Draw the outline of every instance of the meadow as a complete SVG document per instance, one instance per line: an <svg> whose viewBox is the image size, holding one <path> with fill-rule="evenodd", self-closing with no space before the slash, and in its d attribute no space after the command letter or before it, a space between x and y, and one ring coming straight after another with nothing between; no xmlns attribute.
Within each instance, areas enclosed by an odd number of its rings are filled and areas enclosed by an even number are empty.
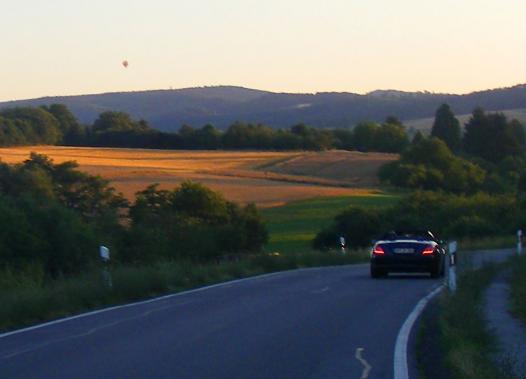
<svg viewBox="0 0 526 379"><path fill-rule="evenodd" d="M228 200L243 203L254 202L260 207L270 207L285 204L294 201L318 197L349 196L374 194L378 185L377 170L382 164L396 159L397 155L380 153L365 153L342 151L312 152L262 152L240 151L185 151L106 148L88 148L44 146L0 148L0 159L7 163L20 163L29 157L30 152L35 152L49 156L57 163L73 160L77 162L82 170L108 179L112 185L129 199L133 200L135 193L154 183L160 183L161 189L173 189L183 181L188 179L199 182L224 194Z"/></svg>
<svg viewBox="0 0 526 379"><path fill-rule="evenodd" d="M344 196L336 197L323 197L293 202L283 206L265 209L263 211L263 216L268 228L270 238L265 250L269 252L277 252L296 253L312 250L311 243L317 233L331 224L335 216L347 207L352 205L368 207L382 207L392 205L400 199L400 195L385 193L372 193L365 195Z"/></svg>

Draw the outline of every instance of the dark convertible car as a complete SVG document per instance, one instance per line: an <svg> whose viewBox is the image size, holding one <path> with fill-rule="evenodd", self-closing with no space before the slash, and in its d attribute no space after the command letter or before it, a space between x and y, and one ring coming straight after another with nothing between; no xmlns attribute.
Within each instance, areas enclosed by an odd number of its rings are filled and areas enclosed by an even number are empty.
<svg viewBox="0 0 526 379"><path fill-rule="evenodd" d="M445 257L446 253L442 241L438 240L430 231L413 231L411 232L389 232L380 240L375 243L371 252L370 269L371 277L376 278L384 276L391 272L428 272L433 277L438 277L444 274Z"/></svg>

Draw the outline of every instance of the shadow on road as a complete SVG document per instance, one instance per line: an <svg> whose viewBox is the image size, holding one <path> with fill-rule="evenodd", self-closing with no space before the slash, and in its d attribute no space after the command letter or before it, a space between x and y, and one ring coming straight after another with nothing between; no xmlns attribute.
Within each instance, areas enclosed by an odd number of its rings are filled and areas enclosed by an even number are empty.
<svg viewBox="0 0 526 379"><path fill-rule="evenodd" d="M423 280L427 280L431 279L435 280L437 278L433 278L428 274L422 274L402 273L391 273L386 277L385 277L381 279L387 280L402 279Z"/></svg>

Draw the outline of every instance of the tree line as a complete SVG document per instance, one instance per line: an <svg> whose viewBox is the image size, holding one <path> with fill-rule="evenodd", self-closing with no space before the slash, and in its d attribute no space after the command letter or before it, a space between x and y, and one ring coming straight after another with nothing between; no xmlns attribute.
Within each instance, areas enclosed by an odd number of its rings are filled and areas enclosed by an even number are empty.
<svg viewBox="0 0 526 379"><path fill-rule="evenodd" d="M13 108L0 111L0 146L8 146L37 144L169 149L203 149L208 150L223 149L284 150L316 150L339 149L396 153L403 153L411 149L414 144L425 138L419 131L414 136L411 144L407 129L396 117L388 117L383 123L363 122L353 128L319 129L303 124L298 124L286 129L274 129L265 125L236 122L223 131L209 124L196 128L185 124L175 133L164 132L151 128L146 120L133 120L127 113L110 111L101 113L91 126L82 125L66 106L57 104L35 108ZM481 108L475 109L464 130L448 105L444 104L438 108L430 136L440 139L453 154L470 160L482 166L486 164L498 164L509 157L524 156L525 131L523 125L515 119L509 121L503 113L487 113ZM482 158L483 163L475 161Z"/></svg>
<svg viewBox="0 0 526 379"><path fill-rule="evenodd" d="M513 235L517 229L523 229L526 225L526 155L525 147L526 138L523 126L516 120L508 120L503 113L488 113L480 108L475 109L464 130L448 105L444 104L437 110L430 136L426 137L419 132L401 153L399 159L380 168L379 175L382 182L395 186L416 190L403 198L395 207L369 209L357 206L350 207L336 216L331 226L319 232L313 242L313 246L318 249L336 247L340 236L344 236L351 246L368 246L374 238L378 238L388 230L415 230L430 229L444 238L482 237L496 235Z"/></svg>
<svg viewBox="0 0 526 379"><path fill-rule="evenodd" d="M110 111L101 113L91 126L82 126L65 105L54 104L48 107L32 108L16 108L0 111L0 146L27 145L36 144L141 148L176 149L202 149L207 150L228 149L277 150L315 150L339 149L399 153L410 143L404 126L397 118L389 117L382 123L363 122L353 129L346 128L332 129L317 129L301 123L286 129L274 129L265 125L237 122L222 131L209 124L196 128L185 124L175 133L164 132L151 128L145 120L133 120L127 113Z"/></svg>
<svg viewBox="0 0 526 379"><path fill-rule="evenodd" d="M481 191L491 193L514 193L526 191L526 135L523 125L515 119L510 120L502 113L488 113L480 108L476 108L463 131L458 120L446 103L437 110L434 123L429 138L417 133L406 149L402 152L399 160L385 165L380 169L379 176L383 182L400 187L427 190L440 190L453 193L471 194Z"/></svg>
<svg viewBox="0 0 526 379"><path fill-rule="evenodd" d="M350 247L361 247L370 246L372 240L380 238L387 230L431 230L442 238L477 238L502 235L513 235L517 230L526 225L525 199L508 194L492 195L485 193L478 193L474 195L455 195L442 192L424 191L415 191L403 199L395 206L383 208L368 208L357 206L351 206L336 216L332 225L319 232L313 241L313 246L318 249L336 248L338 244L340 236L344 236Z"/></svg>
<svg viewBox="0 0 526 379"><path fill-rule="evenodd" d="M267 233L259 212L253 204L243 206L227 201L222 195L196 183L184 182L172 191L158 189L155 184L138 193L135 201L131 203L118 193L102 178L79 171L75 162L55 164L46 156L32 153L29 159L17 165L0 164L0 266L0 270L13 270L17 272L27 272L33 277L57 278L74 274L94 268L99 260L97 253L99 244L111 247L113 262L132 264L153 264L160 261L180 260L198 262L213 261L225 255L239 255L259 251L267 239Z"/></svg>

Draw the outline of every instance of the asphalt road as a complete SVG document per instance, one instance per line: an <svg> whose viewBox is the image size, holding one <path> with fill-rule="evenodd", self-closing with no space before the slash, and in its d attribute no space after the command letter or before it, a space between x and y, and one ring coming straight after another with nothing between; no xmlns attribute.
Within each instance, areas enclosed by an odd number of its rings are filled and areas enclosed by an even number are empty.
<svg viewBox="0 0 526 379"><path fill-rule="evenodd" d="M6 336L0 337L0 378L361 378L367 364L371 366L369 378L392 378L395 341L400 328L418 301L441 283L426 276L395 276L377 280L369 279L368 265L309 269L285 272L238 282L150 302L112 310Z"/></svg>

